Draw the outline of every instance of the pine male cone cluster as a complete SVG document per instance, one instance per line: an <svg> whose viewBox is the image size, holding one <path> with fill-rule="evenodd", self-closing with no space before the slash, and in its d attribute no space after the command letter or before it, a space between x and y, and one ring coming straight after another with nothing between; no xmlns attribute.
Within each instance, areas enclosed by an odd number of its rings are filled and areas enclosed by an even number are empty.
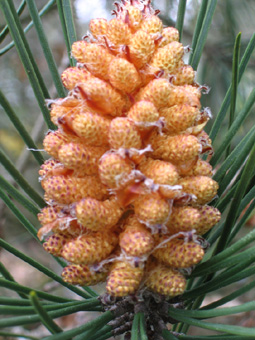
<svg viewBox="0 0 255 340"><path fill-rule="evenodd" d="M69 91L68 97L55 100L51 107L51 120L59 128L47 134L44 140L44 148L51 157L42 166L39 172L48 206L42 209L38 217L42 226L38 234L41 239L49 234L43 246L47 252L65 259L69 264L63 271L62 276L66 282L79 285L93 285L106 280L106 290L109 295L119 297L135 294L142 288L170 297L184 293L186 281L183 269L192 267L201 261L204 255L203 244L200 237L219 221L221 212L207 204L217 195L218 184L212 179L212 169L209 163L201 158L202 154L212 151L211 141L203 129L209 118L208 111L201 108L200 100L202 89L194 80L195 73L191 66L185 64L183 60L185 49L179 41L178 31L172 27L165 27L148 1L136 0L123 0L121 4L116 4L115 16L112 20L94 19L90 21L90 34L80 41L75 42L72 47L72 55L77 61L77 66L67 68L62 75L63 84Z"/></svg>

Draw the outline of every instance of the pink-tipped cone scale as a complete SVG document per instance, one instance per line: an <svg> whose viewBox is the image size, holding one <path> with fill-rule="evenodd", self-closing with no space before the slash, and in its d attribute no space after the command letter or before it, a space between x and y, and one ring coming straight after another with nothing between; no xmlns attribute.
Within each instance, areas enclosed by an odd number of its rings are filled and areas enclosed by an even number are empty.
<svg viewBox="0 0 255 340"><path fill-rule="evenodd" d="M51 118L58 128L55 132L50 131L44 140L44 148L51 157L40 169L41 184L45 191L48 207L43 208L38 217L42 227L38 234L41 238L48 232L52 232L44 244L45 250L69 262L61 275L66 282L79 285L92 285L106 280L106 290L109 295L119 297L138 294L142 291L147 290L170 298L181 294L185 291L186 280L183 269L192 268L202 260L205 252L198 239L220 220L220 212L207 204L217 195L218 184L212 179L212 166L200 156L207 151L212 152L210 141L203 130L206 123L200 104L201 88L196 82L194 69L182 61L186 49L179 41L179 33L174 27L165 27L148 1L126 0L116 4L115 17L109 21L100 18L92 19L90 23L91 34L83 40L73 43L72 55L78 62L77 66L67 68L62 75L63 84L70 92L66 98L57 99L52 105Z"/></svg>

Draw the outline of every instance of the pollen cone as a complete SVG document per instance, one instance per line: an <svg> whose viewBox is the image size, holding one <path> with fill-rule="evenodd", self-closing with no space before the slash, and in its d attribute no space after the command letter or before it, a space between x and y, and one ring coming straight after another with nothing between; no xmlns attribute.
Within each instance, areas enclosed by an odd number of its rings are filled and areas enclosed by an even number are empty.
<svg viewBox="0 0 255 340"><path fill-rule="evenodd" d="M90 285L106 280L106 292L116 298L136 294L146 289L170 298L181 294L185 291L186 279L182 273L184 268L193 267L202 260L205 252L198 240L220 220L220 212L207 204L217 195L218 184L212 179L212 166L200 156L212 150L211 141L203 129L210 117L201 108L201 88L195 80L195 71L182 60L186 49L179 40L179 31L172 27L165 27L149 1L139 0L124 0L116 4L115 17L110 20L99 18L92 19L89 26L91 33L83 40L76 41L72 46L71 56L77 60L77 66L67 68L62 75L63 84L69 92L66 98L58 98L51 106L51 120L57 127L56 131L49 131L43 142L44 148L50 157L41 167L39 173L47 204L37 216L42 226L38 233L40 239L50 232L43 246L46 251L69 262L62 272L62 279L71 284Z"/></svg>

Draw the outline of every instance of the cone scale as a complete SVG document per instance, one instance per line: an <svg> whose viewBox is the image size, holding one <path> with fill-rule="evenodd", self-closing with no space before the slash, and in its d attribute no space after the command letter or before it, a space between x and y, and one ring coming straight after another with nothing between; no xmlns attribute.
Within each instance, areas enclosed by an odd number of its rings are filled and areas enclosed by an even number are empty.
<svg viewBox="0 0 255 340"><path fill-rule="evenodd" d="M186 280L180 269L192 267L202 260L204 252L196 237L205 233L220 220L220 211L207 205L217 194L218 184L211 179L212 171L210 164L201 159L201 154L211 150L210 141L203 130L208 118L204 116L200 105L201 89L194 79L195 73L191 66L183 64L185 50L179 39L179 32L173 27L165 27L148 1L132 0L116 4L115 17L109 21L100 18L91 20L90 25L91 35L83 40L73 43L72 56L79 62L76 67L67 68L62 75L63 84L70 92L66 98L57 99L52 106L51 119L58 128L56 132L49 132L44 141L44 147L51 157L41 168L40 174L48 206L42 210L38 217L42 225L38 234L41 238L47 233L51 233L44 245L45 250L69 262L62 275L64 280L72 284L91 285L106 280L106 291L111 296L122 297L139 293L140 289L146 289L170 298L184 293ZM94 268L101 265L102 272L95 272Z"/></svg>

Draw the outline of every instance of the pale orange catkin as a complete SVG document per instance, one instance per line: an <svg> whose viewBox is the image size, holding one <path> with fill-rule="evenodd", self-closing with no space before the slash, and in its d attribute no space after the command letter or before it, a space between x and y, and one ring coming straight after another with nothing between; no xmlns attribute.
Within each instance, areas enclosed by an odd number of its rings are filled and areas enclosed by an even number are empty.
<svg viewBox="0 0 255 340"><path fill-rule="evenodd" d="M118 188L120 187L127 181L132 170L132 167L130 163L124 158L120 155L116 153L112 152L108 153L105 153L101 158L99 164L99 172L102 183L112 188Z"/></svg>
<svg viewBox="0 0 255 340"><path fill-rule="evenodd" d="M55 233L47 238L43 245L44 249L48 252L56 256L60 256L62 251L63 246L69 241L71 240L71 236L67 235L59 234Z"/></svg>
<svg viewBox="0 0 255 340"><path fill-rule="evenodd" d="M147 271L146 279L145 284L151 290L158 293L169 297L173 297L179 295L183 293L185 289L186 283L185 277L180 273L178 271L161 264L158 265Z"/></svg>
<svg viewBox="0 0 255 340"><path fill-rule="evenodd" d="M167 242L162 248L156 249L153 255L161 262L174 268L185 268L190 267L200 262L204 256L204 252L201 246L192 241L188 242L182 239L174 238ZM165 241L165 237L161 238L159 242Z"/></svg>
<svg viewBox="0 0 255 340"><path fill-rule="evenodd" d="M150 232L144 225L140 223L135 216L133 216L127 220L124 226L124 230L119 236L119 244L122 250L129 256L140 257L149 253L153 249L154 245L154 240Z"/></svg>
<svg viewBox="0 0 255 340"><path fill-rule="evenodd" d="M48 132L43 141L44 149L51 157L41 166L39 173L48 206L44 207L38 215L38 219L42 226L38 233L40 239L50 233L44 244L44 249L51 254L64 258L68 263L62 273L63 280L71 284L93 285L106 280L106 292L113 297L143 294L146 289L170 299L185 292L186 280L183 269L188 268L187 272L202 260L205 252L198 240L220 220L220 211L208 204L217 194L218 184L212 178L212 166L200 155L212 152L211 140L203 129L210 117L206 109L201 108L202 87L195 80L196 73L190 65L186 65L183 60L185 49L179 39L179 33L176 28L164 26L149 0L124 0L116 4L115 17L110 20L99 18L91 19L89 27L91 32L84 39L73 43L71 54L77 61L77 65L66 69L62 74L62 83L70 93L64 98L56 99L51 105L51 120L57 126L57 130Z"/></svg>
<svg viewBox="0 0 255 340"><path fill-rule="evenodd" d="M81 236L69 241L62 247L62 251L61 256L68 261L77 264L93 264L98 262L105 258L108 254L109 255L116 245L117 243L117 239L116 235L112 232L104 233L92 233Z"/></svg>
<svg viewBox="0 0 255 340"><path fill-rule="evenodd" d="M118 296L122 297L130 294L134 294L139 287L144 271L142 268L132 266L132 265L125 261L116 261L110 269L110 273L107 280L106 289L109 294L113 296Z"/></svg>
<svg viewBox="0 0 255 340"><path fill-rule="evenodd" d="M65 282L76 285L84 286L84 285L88 286L95 285L105 280L108 274L108 271L98 272L93 271L89 266L83 265L72 264L72 265L67 266L63 269L62 276Z"/></svg>
<svg viewBox="0 0 255 340"><path fill-rule="evenodd" d="M100 147L95 147L86 145L79 143L69 143L61 146L58 152L58 157L60 161L66 168L75 170L80 171L85 175L96 175L98 171L98 161L107 149Z"/></svg>
<svg viewBox="0 0 255 340"><path fill-rule="evenodd" d="M174 185L178 182L179 178L179 174L176 167L172 164L171 163L160 160L154 160L150 158L147 158L147 159L140 163L138 167L140 171L142 171L145 175L146 176L154 180L155 183L160 184L171 185L169 186Z"/></svg>
<svg viewBox="0 0 255 340"><path fill-rule="evenodd" d="M165 224L170 214L171 208L168 202L157 194L151 194L149 195L145 195L136 200L134 204L134 210L137 217L139 221L141 221L146 224L152 224L150 225L161 224Z"/></svg>
<svg viewBox="0 0 255 340"><path fill-rule="evenodd" d="M108 228L116 225L120 218L123 212L122 208L119 204L117 200L113 199L109 200L101 201L88 197L84 198L76 204L76 214L78 222L83 225L88 229L93 231L104 230L104 228Z"/></svg>

